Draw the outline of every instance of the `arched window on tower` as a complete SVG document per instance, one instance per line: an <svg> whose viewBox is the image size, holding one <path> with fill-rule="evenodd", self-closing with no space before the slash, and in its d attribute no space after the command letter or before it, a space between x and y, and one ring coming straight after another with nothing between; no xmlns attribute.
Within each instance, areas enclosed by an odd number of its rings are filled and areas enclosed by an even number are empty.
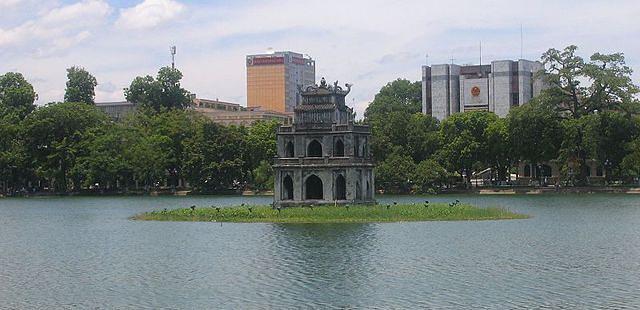
<svg viewBox="0 0 640 310"><path fill-rule="evenodd" d="M294 146L293 142L292 141L288 141L285 148L285 157L286 157L290 158L295 157Z"/></svg>
<svg viewBox="0 0 640 310"><path fill-rule="evenodd" d="M334 156L337 157L344 157L344 144L342 140L343 139L338 139L335 144L334 149Z"/></svg>
<svg viewBox="0 0 640 310"><path fill-rule="evenodd" d="M318 140L314 139L309 144L307 148L307 157L322 157L322 146L320 142Z"/></svg>

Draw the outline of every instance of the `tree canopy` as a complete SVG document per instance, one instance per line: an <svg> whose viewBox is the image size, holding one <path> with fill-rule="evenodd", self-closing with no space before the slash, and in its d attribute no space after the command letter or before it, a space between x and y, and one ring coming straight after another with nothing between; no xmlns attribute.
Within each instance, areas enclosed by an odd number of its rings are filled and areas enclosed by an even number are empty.
<svg viewBox="0 0 640 310"><path fill-rule="evenodd" d="M80 102L90 104L94 104L95 92L95 88L98 84L96 78L83 68L81 67L74 66L67 69L67 76L68 80L66 84L66 89L64 97L65 102Z"/></svg>

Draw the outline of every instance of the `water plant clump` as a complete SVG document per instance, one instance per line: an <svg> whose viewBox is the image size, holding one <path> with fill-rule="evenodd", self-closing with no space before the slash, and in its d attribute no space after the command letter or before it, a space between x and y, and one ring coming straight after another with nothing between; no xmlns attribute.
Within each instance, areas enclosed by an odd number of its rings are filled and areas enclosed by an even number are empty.
<svg viewBox="0 0 640 310"><path fill-rule="evenodd" d="M427 206L416 204L400 204L394 203L393 207L378 205L324 206L312 206L283 208L266 205L259 206L245 205L235 207L209 208L192 208L169 210L153 211L136 215L132 219L141 220L170 221L202 221L225 222L241 222L296 223L356 223L379 222L426 221L492 220L507 219L524 219L530 216L512 212L503 208L482 208L460 203L452 204L440 204L432 203Z"/></svg>

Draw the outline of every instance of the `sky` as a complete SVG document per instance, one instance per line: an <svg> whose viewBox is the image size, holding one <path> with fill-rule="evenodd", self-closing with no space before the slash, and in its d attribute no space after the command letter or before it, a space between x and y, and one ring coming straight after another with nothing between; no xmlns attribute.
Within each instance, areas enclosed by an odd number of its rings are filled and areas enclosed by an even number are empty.
<svg viewBox="0 0 640 310"><path fill-rule="evenodd" d="M97 78L96 101L124 101L123 89L137 76L155 75L160 67L171 65L169 46L177 46L176 65L184 75L182 86L201 98L225 100L246 105L246 80L245 55L265 52L269 49L280 51L289 50L309 55L316 60L316 78L354 84L348 103L361 115L381 87L398 78L421 80L421 65L443 63L476 64L480 61L480 41L482 45L482 63L500 59L537 59L549 48L561 49L572 44L579 46L578 54L586 58L596 52L607 53L624 52L628 65L638 71L633 74L634 83L640 84L640 4L635 0L594 1L590 0L526 0L462 0L452 1L400 0L249 1L128 0L0 0L0 72L21 72L35 87L40 105L63 99L66 80L66 67L83 66Z"/></svg>

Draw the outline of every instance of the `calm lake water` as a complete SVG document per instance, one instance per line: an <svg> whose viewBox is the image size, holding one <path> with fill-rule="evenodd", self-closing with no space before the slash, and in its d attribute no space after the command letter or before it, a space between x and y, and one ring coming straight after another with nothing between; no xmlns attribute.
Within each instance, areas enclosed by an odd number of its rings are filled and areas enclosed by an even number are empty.
<svg viewBox="0 0 640 310"><path fill-rule="evenodd" d="M534 216L526 220L368 224L298 225L286 224L230 224L187 222L141 222L127 219L134 214L155 209L246 203L270 203L270 197L121 197L0 199L0 308L237 308L497 308L640 309L640 196L622 195L468 196L378 197L381 202L461 201L482 206L500 206Z"/></svg>

